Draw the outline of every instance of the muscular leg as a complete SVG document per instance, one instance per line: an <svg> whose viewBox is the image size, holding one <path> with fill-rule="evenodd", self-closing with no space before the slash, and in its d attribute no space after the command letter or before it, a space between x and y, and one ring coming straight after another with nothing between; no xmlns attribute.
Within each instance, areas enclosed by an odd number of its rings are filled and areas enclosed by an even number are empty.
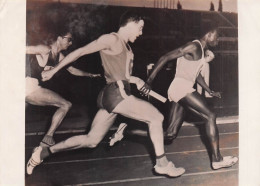
<svg viewBox="0 0 260 186"><path fill-rule="evenodd" d="M168 121L168 127L165 133L165 139L170 140L172 140L176 138L180 128L181 128L184 119L185 113L185 111L183 107L179 104L172 101L170 104L169 114Z"/></svg>
<svg viewBox="0 0 260 186"><path fill-rule="evenodd" d="M194 93L189 94L185 97L179 101L180 104L188 108L192 111L198 114L207 120L206 127L206 134L210 142L212 156L212 160L213 162L222 160L222 157L219 150L219 138L218 129L216 125L216 115L209 109L207 104L205 100L196 92L192 92Z"/></svg>
<svg viewBox="0 0 260 186"><path fill-rule="evenodd" d="M112 111L119 114L120 114L126 117L130 118L147 123L149 128L150 135L155 149L155 154L158 156L164 153L163 136L163 131L162 127L163 117L162 115L154 106L147 102L143 100L137 98L133 96L129 96L128 98L119 103L117 107Z"/></svg>
<svg viewBox="0 0 260 186"><path fill-rule="evenodd" d="M148 102L145 101L137 98L133 96L129 96L128 98L119 103L117 107L112 111L119 114L120 114L126 117L130 118L147 123L148 125L150 135L155 151L156 156L160 158L156 158L156 165L161 166L165 166L169 163L165 155L163 139L163 127L162 129L163 116L153 105Z"/></svg>
<svg viewBox="0 0 260 186"><path fill-rule="evenodd" d="M38 147L30 159L27 164L27 173L32 174L34 167L40 164L44 158L48 157L50 153L54 153L58 152L86 147L93 148L97 146L97 145L103 138L116 119L117 114L122 114L122 115L148 123L151 138L155 149L155 153L157 157L156 162L155 171L160 174L165 174L174 177L182 175L186 171L182 168L176 168L173 163L168 161L164 153L163 138L163 134L162 125L163 117L158 110L149 103L131 96L126 99L120 102L117 106L113 111L113 113L108 113L105 109L100 109L96 115L91 128L90 132L86 135L81 135L72 137L55 145L50 147Z"/></svg>
<svg viewBox="0 0 260 186"><path fill-rule="evenodd" d="M97 113L92 123L92 125L90 131L87 135L82 135L74 136L51 147L50 146L50 151L53 153L69 150L88 147L89 148L95 148L104 137L107 132L113 124L117 116L117 114L112 113L108 113L105 109L100 109Z"/></svg>
<svg viewBox="0 0 260 186"><path fill-rule="evenodd" d="M31 95L26 96L26 102L27 102L34 105L45 106L54 106L58 107L57 111L54 114L52 118L51 126L50 127L46 134L47 135L52 137L54 134L54 133L67 113L71 107L72 104L68 101L66 100L56 93L50 90L44 88L40 88L38 89L30 94Z"/></svg>
<svg viewBox="0 0 260 186"><path fill-rule="evenodd" d="M133 119L137 120L142 121L148 124L149 131L151 139L152 142L155 150L156 158L156 164L154 167L156 172L160 174L165 174L169 176L174 177L182 175L185 171L185 169L181 168L176 168L172 162L169 162L165 155L163 139L163 127L162 129L163 116L153 105L148 102L145 101L137 98L133 96L130 96L118 104L116 108L112 111L114 112Z"/></svg>
<svg viewBox="0 0 260 186"><path fill-rule="evenodd" d="M112 114L114 113L109 114L106 110L102 109L100 109L97 113L92 124L92 126L90 132L86 135L80 135L69 138L57 144L50 147L44 147L40 146L35 148L35 150L32 155L27 164L27 174L31 175L34 169L34 168L42 162L44 158L48 157L51 153L61 152L62 151L75 149L87 147L92 148L96 147L98 143L102 140L106 133L115 121L117 114Z"/></svg>
<svg viewBox="0 0 260 186"><path fill-rule="evenodd" d="M164 154L163 137L162 125L163 117L158 110L149 103L140 99L136 98L133 96L129 96L128 98L120 102L117 106L113 111L113 113L108 113L105 109L100 109L97 113L92 124L90 132L86 135L75 136L70 138L51 147L50 148L51 152L55 153L61 151L75 149L85 147L95 147L102 139L114 122L116 118L117 114L120 114L127 117L148 123L151 138L154 145L156 155L160 155Z"/></svg>

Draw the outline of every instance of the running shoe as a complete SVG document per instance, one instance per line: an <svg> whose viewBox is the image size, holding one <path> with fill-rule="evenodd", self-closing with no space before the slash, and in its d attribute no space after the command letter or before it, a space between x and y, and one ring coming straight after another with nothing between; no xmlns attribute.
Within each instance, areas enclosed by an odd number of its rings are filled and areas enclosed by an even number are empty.
<svg viewBox="0 0 260 186"><path fill-rule="evenodd" d="M40 155L42 151L42 147L40 146L38 147L36 147L33 152L32 155L27 164L27 174L30 175L31 175L34 169L37 165L41 164L43 160L40 159Z"/></svg>
<svg viewBox="0 0 260 186"><path fill-rule="evenodd" d="M212 162L212 168L215 170L222 168L225 168L230 167L237 163L238 159L237 157L231 156L227 156L223 157L223 160L219 162Z"/></svg>
<svg viewBox="0 0 260 186"><path fill-rule="evenodd" d="M55 142L52 136L47 135L46 134L40 143L40 146L45 147L49 147L55 145Z"/></svg>
<svg viewBox="0 0 260 186"><path fill-rule="evenodd" d="M154 167L156 173L169 176L170 177L176 177L180 176L185 173L185 169L181 167L177 168L176 168L174 164L170 161L169 163L168 161L168 165L164 167L160 167L156 165Z"/></svg>
<svg viewBox="0 0 260 186"><path fill-rule="evenodd" d="M109 138L110 140L110 141L109 145L112 146L117 142L122 140L124 136L123 133L125 129L127 126L127 124L125 123L121 123L118 128L116 132L112 135L113 136Z"/></svg>

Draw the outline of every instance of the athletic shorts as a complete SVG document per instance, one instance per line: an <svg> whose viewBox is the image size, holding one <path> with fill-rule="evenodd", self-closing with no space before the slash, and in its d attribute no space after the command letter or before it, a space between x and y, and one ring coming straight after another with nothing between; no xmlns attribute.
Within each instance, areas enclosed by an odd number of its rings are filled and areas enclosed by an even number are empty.
<svg viewBox="0 0 260 186"><path fill-rule="evenodd" d="M114 109L121 101L125 99L129 96L131 95L130 85L128 81L120 80L119 81L113 82L106 85L100 92L97 99L97 107L107 110L110 114Z"/></svg>
<svg viewBox="0 0 260 186"><path fill-rule="evenodd" d="M188 94L193 92L196 90L193 88L194 82L181 78L176 77L172 82L168 90L168 99L177 103L177 102Z"/></svg>
<svg viewBox="0 0 260 186"><path fill-rule="evenodd" d="M33 92L42 87L40 85L39 87L39 83L38 79L30 77L27 76L26 79L26 92L25 96L27 96L31 94Z"/></svg>

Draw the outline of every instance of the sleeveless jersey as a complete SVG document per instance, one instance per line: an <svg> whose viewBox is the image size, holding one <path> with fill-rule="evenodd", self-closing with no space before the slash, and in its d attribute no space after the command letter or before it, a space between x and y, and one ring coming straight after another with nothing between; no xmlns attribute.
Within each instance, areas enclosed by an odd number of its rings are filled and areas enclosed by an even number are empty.
<svg viewBox="0 0 260 186"><path fill-rule="evenodd" d="M125 43L121 37L116 33L110 33L114 35L119 39L122 44L123 48L121 53L115 55L107 54L102 51L100 51L101 61L102 59L102 65L104 69L104 73L106 80L107 83L111 83L120 80L128 80L130 77L132 72L133 62L133 54L131 49L129 45ZM128 45L129 49L127 47Z"/></svg>
<svg viewBox="0 0 260 186"><path fill-rule="evenodd" d="M202 51L202 55L201 59L194 61L188 60L183 57L183 56L177 59L177 61L176 72L175 77L170 86L168 90L168 97L170 101L173 101L177 103L177 102L188 94L194 92L195 90L193 87L196 79L203 65L205 64L204 53L201 43L197 40L196 40L192 42L197 42L200 44Z"/></svg>
<svg viewBox="0 0 260 186"><path fill-rule="evenodd" d="M60 54L57 55L56 59L54 59L51 57L51 53L49 53L48 59L46 65L42 67L43 66L40 66L36 57L36 55L26 55L26 76L38 79L40 82L42 78L41 75L42 71L43 71L45 66L52 66L52 67L56 66L59 62L59 60Z"/></svg>
<svg viewBox="0 0 260 186"><path fill-rule="evenodd" d="M183 56L177 59L177 61L176 72L175 77L182 78L192 82L195 83L195 81L201 69L205 62L204 55L204 51L202 46L199 40L195 40L192 42L197 42L200 44L202 52L202 57L198 60L194 61L185 59L185 57Z"/></svg>

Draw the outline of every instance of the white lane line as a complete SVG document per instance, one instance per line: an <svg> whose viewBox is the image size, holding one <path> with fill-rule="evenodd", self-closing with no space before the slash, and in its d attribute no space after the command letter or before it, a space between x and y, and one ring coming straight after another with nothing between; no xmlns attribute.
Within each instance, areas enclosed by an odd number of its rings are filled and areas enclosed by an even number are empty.
<svg viewBox="0 0 260 186"><path fill-rule="evenodd" d="M197 150L187 151L173 152L164 153L170 155L176 154L187 153L205 152L208 150L204 149L202 150ZM220 150L230 150L237 149L240 147L228 147L224 148L220 148Z"/></svg>
<svg viewBox="0 0 260 186"><path fill-rule="evenodd" d="M147 157L151 155L149 154L142 154L144 155L139 155L123 156L112 157L100 158L87 159L81 160L71 160L55 162L45 162L42 164L54 164L71 163L87 162L94 161L110 160L117 159L123 159L134 158ZM167 155L179 154L183 154L201 152L205 152L208 150L204 149L202 150L198 150L186 151L172 152L164 153ZM230 147L226 148L220 148L220 150L227 150L238 149L238 147Z"/></svg>
<svg viewBox="0 0 260 186"><path fill-rule="evenodd" d="M192 135L188 136L179 136L175 139L184 138L190 138L195 137L199 137L202 135ZM231 132L227 133L219 133L219 136L226 135L239 134L239 132ZM103 141L99 143L102 144L106 144L107 142L107 144L110 142L106 141ZM31 149L35 147L33 147L27 147L24 149Z"/></svg>
<svg viewBox="0 0 260 186"><path fill-rule="evenodd" d="M238 124L239 120L238 116L228 116L230 117L225 117L217 118L216 123L217 124L219 125L224 124ZM187 122L184 121L183 124L183 126L195 126L197 124L201 124L206 123L202 121L196 122L191 122L193 123Z"/></svg>
<svg viewBox="0 0 260 186"><path fill-rule="evenodd" d="M86 129L77 129L73 130L67 129L69 130L60 131L56 131L55 134L60 134L75 133L81 133L86 132ZM25 136L32 136L43 135L46 133L44 132L28 132L30 133L26 133Z"/></svg>
<svg viewBox="0 0 260 186"><path fill-rule="evenodd" d="M202 135L193 135L189 136L180 136L175 139L182 138L190 138L195 137L199 137ZM229 132L227 133L219 133L219 136L226 135L235 134L239 134L239 132Z"/></svg>
<svg viewBox="0 0 260 186"><path fill-rule="evenodd" d="M107 181L101 182L83 183L79 184L75 184L75 186L78 185L102 185L108 184L125 183L130 182L145 181L150 180L165 179L169 179L163 176L155 176L153 177L136 178L120 180ZM227 169L227 170L209 171L203 172L191 173L183 174L182 177L192 176L203 175L213 174L222 173L232 172L236 172L239 170L237 169Z"/></svg>
<svg viewBox="0 0 260 186"><path fill-rule="evenodd" d="M238 117L239 116L230 116L228 117L223 117L217 118L216 123L216 124L220 125L218 124L237 124L239 122ZM86 132L86 129L77 129L73 130L67 129L68 130L60 131L56 131L55 134L62 134L73 133L77 133ZM184 122L182 126L195 126L197 124L202 124L205 122L194 122L192 123L188 122ZM39 135L43 135L46 133L44 132L28 132L30 133L26 133L25 136L32 136ZM117 127L113 127L109 130L117 130Z"/></svg>

